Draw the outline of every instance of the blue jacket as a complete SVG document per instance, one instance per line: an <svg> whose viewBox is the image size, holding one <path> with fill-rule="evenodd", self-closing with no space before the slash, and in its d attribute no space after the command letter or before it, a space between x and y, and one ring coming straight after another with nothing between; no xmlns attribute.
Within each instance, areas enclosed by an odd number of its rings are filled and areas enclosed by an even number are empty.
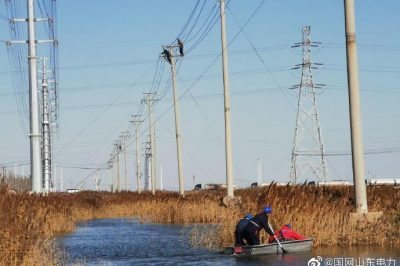
<svg viewBox="0 0 400 266"><path fill-rule="evenodd" d="M258 214L251 219L245 228L245 231L249 232L249 233L258 235L259 231L262 229L263 229L270 235L274 235L274 233L272 229L269 225L268 220L268 215L266 215L266 214L262 212Z"/></svg>
<svg viewBox="0 0 400 266"><path fill-rule="evenodd" d="M250 219L244 218L240 220L239 221L236 226L236 234L241 233L247 225L249 223Z"/></svg>

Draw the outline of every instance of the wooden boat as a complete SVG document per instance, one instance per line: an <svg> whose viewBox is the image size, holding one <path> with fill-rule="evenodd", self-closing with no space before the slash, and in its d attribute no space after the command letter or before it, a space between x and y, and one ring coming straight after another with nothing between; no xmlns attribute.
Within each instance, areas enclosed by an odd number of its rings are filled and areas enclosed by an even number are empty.
<svg viewBox="0 0 400 266"><path fill-rule="evenodd" d="M226 255L241 256L263 255L268 254L282 254L283 251L276 241L275 243L266 244L262 245L236 246L232 246L226 247L222 253ZM282 246L286 253L291 253L304 252L311 251L313 242L313 239L306 239L304 240L296 240L282 241L280 242Z"/></svg>

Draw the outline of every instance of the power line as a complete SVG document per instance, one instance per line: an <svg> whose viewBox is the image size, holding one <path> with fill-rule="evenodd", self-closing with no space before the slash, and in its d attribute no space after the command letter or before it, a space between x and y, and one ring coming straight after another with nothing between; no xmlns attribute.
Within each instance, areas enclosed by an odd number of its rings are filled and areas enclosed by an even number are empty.
<svg viewBox="0 0 400 266"><path fill-rule="evenodd" d="M205 5L207 1L205 0L203 0L203 3L199 12L198 13L198 14L194 22L193 21L193 25L190 29L189 32L185 34L185 36L184 40L186 40L191 34L196 25L196 24L198 21L204 9ZM190 19L194 17L192 15ZM197 8L199 6L196 6L196 10ZM179 35L178 38L176 39L179 39Z"/></svg>
<svg viewBox="0 0 400 266"><path fill-rule="evenodd" d="M176 38L176 39L181 38L182 35L184 31L185 31L193 17L199 5L200 1L201 0L197 0L197 1L188 19L184 25L180 32Z"/></svg>
<svg viewBox="0 0 400 266"><path fill-rule="evenodd" d="M157 81L162 79L161 78L157 78L157 71L156 69L156 74L154 76L152 84L153 84L151 89L157 88L156 89L155 91L157 91L159 87L159 85L161 81ZM141 104L138 111L137 115L140 115L143 110L143 104ZM91 175L89 175L81 181L78 185L89 177ZM204 3L200 13L198 16L199 17L203 9L204 5L206 1L204 1ZM189 22L188 21L184 27L185 28L186 28ZM153 87L154 84L158 84L157 86ZM193 28L192 26L192 28L189 33L192 32ZM195 7L195 10L197 9L197 4ZM191 15L189 19L190 20L193 15ZM154 186L156 184L153 184L153 188ZM196 11L191 12L194 14L194 12ZM198 19L197 17L196 22ZM180 31L183 32L183 31L184 30ZM129 143L128 146L130 145ZM167 83L169 83L168 81ZM165 97L165 94L164 95Z"/></svg>
<svg viewBox="0 0 400 266"><path fill-rule="evenodd" d="M189 53L197 47L206 37L214 27L214 26L218 20L218 12L217 3L215 3L215 4L211 11L210 11L208 16L200 28L191 39L185 41L189 43L200 33L200 37L188 48L187 49L187 53ZM210 21L210 19L211 15L212 17ZM229 2L230 1L228 1L227 6Z"/></svg>
<svg viewBox="0 0 400 266"><path fill-rule="evenodd" d="M229 43L228 42L227 48L234 42L239 35L244 29L260 9L263 4L264 4L265 0L264 0L260 2L260 3L252 13L245 23L240 29ZM178 101L181 100L184 95L190 91L205 74L214 65L221 55L221 54L215 58L211 63L200 75L198 79L196 79L194 83L187 89L184 92L179 98ZM171 105L162 115L158 117L154 123L158 121L168 112L172 109L173 105Z"/></svg>
<svg viewBox="0 0 400 266"><path fill-rule="evenodd" d="M66 148L78 138L93 124L106 112L108 111L110 107L114 105L120 98L128 92L131 86L129 86L129 87L115 98L112 103L111 103L104 109L93 119L76 135L66 144L55 153L55 155L58 155ZM145 71L142 75L137 78L132 84L134 84L146 75L154 66L153 64L151 67L146 70Z"/></svg>
<svg viewBox="0 0 400 266"><path fill-rule="evenodd" d="M178 101L180 100L195 86L219 59L222 53L218 53L220 54L216 57L214 59L198 77L184 92L179 98ZM265 0L263 0L256 8L251 15L246 21L245 23L234 36L230 42L228 43L227 48L233 43L248 24L259 10L263 4L264 4ZM172 105L165 111L164 111L162 115L156 119L156 122L166 115L166 113L174 106Z"/></svg>

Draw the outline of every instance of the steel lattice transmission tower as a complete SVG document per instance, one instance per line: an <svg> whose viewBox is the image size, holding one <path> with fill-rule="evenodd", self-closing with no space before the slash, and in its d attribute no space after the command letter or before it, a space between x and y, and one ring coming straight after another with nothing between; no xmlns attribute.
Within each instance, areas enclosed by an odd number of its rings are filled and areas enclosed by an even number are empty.
<svg viewBox="0 0 400 266"><path fill-rule="evenodd" d="M311 62L311 47L317 47L321 43L311 41L310 30L310 26L305 26L302 31L303 38L301 43L296 43L293 47L302 47L303 58L303 62L291 69L302 69L302 75L300 84L295 85L290 89L298 89L298 100L296 125L291 160L291 171L290 176L291 182L295 184L300 180L308 180L313 179L317 181L326 181L327 175L326 163L319 119L316 100L316 89L320 89L325 84L315 84L313 80L312 69L316 69L319 64Z"/></svg>

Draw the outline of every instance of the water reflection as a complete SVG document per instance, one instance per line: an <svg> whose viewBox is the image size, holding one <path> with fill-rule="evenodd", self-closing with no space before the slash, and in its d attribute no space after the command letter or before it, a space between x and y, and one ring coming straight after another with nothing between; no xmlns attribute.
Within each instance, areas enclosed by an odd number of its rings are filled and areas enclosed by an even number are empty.
<svg viewBox="0 0 400 266"><path fill-rule="evenodd" d="M80 224L75 232L60 238L57 242L59 247L68 254L70 264L77 262L87 265L271 265L306 265L311 258L319 256L323 258L321 266L324 266L325 258L342 257L354 257L397 258L396 263L400 265L399 251L379 248L354 248L350 249L330 248L314 249L312 253L296 254L272 255L238 259L213 252L205 249L193 248L189 245L188 234L190 228L179 225L149 224L142 224L133 219L110 219L106 220L98 220Z"/></svg>

